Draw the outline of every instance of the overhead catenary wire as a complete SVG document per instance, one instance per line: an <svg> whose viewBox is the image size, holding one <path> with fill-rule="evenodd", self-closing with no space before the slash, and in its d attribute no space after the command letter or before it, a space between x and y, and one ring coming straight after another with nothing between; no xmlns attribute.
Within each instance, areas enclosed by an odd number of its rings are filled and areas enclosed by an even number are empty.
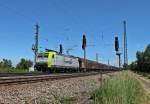
<svg viewBox="0 0 150 104"><path fill-rule="evenodd" d="M0 3L0 7L5 8L8 10L9 10L15 14L22 17L28 21L28 22L32 23L36 23L37 22L36 19L33 18L26 15L22 12L10 7L3 3Z"/></svg>
<svg viewBox="0 0 150 104"><path fill-rule="evenodd" d="M5 8L10 11L11 13L15 14L21 17L30 23L32 23L33 25L35 25L35 23L38 23L41 24L41 20L38 18L38 16L36 16L36 18L33 18L33 16L28 16L28 15L26 15L24 12L19 10L21 10L8 6L7 4L3 3L0 2L0 6L1 8ZM46 29L49 29L49 26L45 26L45 24L44 25L42 25L42 28L46 28ZM32 15L35 15L32 13ZM33 11L34 12L34 11Z"/></svg>

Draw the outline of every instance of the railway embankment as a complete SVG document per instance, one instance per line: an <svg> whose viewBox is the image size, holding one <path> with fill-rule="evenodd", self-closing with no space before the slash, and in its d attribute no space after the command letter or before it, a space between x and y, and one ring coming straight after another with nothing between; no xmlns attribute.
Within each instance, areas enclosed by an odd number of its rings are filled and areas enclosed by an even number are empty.
<svg viewBox="0 0 150 104"><path fill-rule="evenodd" d="M33 83L27 83L14 85L10 85L4 86L6 85L0 85L0 103L15 104L25 104L23 103L30 104L38 104L42 103L51 104L57 104L68 103L75 104L84 101L84 99L89 97L91 95L88 93L100 87L102 83L101 76L99 73L98 75L94 75L81 77L74 78L64 79L49 81L45 81ZM121 72L113 72L115 73L104 74L102 75L102 79L105 80L105 79L117 74Z"/></svg>
<svg viewBox="0 0 150 104"><path fill-rule="evenodd" d="M97 89L91 94L93 102L93 104L150 104L150 97L148 93L147 92L149 86L150 88L150 84L147 79L146 81L144 78L140 77L137 75L129 71L125 71L110 79L108 79L104 82L102 86ZM146 86L146 90L145 88L144 86Z"/></svg>

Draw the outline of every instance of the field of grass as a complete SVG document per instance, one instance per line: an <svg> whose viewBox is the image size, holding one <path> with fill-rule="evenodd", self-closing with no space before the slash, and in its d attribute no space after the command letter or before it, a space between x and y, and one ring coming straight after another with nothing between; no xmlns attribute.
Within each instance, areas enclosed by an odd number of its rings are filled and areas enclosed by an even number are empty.
<svg viewBox="0 0 150 104"><path fill-rule="evenodd" d="M136 79L133 73L126 71L127 72L122 72L122 73L109 79L104 81L102 86L98 89L96 90L91 94L94 101L94 104L147 104L147 98L144 90L140 84Z"/></svg>

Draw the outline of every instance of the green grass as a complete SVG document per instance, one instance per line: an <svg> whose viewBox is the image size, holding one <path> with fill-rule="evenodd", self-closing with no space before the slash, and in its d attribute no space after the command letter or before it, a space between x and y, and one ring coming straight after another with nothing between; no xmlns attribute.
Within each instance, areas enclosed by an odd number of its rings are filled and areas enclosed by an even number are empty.
<svg viewBox="0 0 150 104"><path fill-rule="evenodd" d="M25 73L29 71L27 70L17 69L11 68L0 68L0 73Z"/></svg>
<svg viewBox="0 0 150 104"><path fill-rule="evenodd" d="M124 72L107 80L103 82L103 84L100 88L96 90L91 94L94 101L94 104L141 104L142 98L145 94L144 95L144 91L142 87L131 72L125 71L127 72Z"/></svg>
<svg viewBox="0 0 150 104"><path fill-rule="evenodd" d="M62 104L71 104L77 99L73 97L65 97L61 99L60 102Z"/></svg>

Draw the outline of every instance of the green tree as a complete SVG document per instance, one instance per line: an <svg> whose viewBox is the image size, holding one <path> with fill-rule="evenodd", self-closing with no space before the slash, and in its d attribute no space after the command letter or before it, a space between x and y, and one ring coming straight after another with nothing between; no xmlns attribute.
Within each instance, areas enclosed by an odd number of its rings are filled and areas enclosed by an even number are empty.
<svg viewBox="0 0 150 104"><path fill-rule="evenodd" d="M137 51L136 56L137 59L136 62L132 63L130 66L131 69L134 70L145 72L150 72L150 43L146 48L144 52Z"/></svg>
<svg viewBox="0 0 150 104"><path fill-rule="evenodd" d="M143 52L137 51L136 55L137 61L136 60L137 64L137 70L141 71L142 70L142 66L144 54Z"/></svg>
<svg viewBox="0 0 150 104"><path fill-rule="evenodd" d="M133 62L129 65L129 69L136 71L137 69L137 62L135 62L137 61Z"/></svg>
<svg viewBox="0 0 150 104"><path fill-rule="evenodd" d="M3 59L0 63L0 67L3 68L12 68L12 61L8 59Z"/></svg>
<svg viewBox="0 0 150 104"><path fill-rule="evenodd" d="M33 64L34 63L30 60L29 60L22 58L18 64L16 65L16 69L20 69L25 70L29 69L29 66L30 68Z"/></svg>
<svg viewBox="0 0 150 104"><path fill-rule="evenodd" d="M2 68L2 60L0 63L0 68Z"/></svg>
<svg viewBox="0 0 150 104"><path fill-rule="evenodd" d="M142 71L146 72L150 72L150 43L145 50L143 57L143 63L141 64L142 66Z"/></svg>

